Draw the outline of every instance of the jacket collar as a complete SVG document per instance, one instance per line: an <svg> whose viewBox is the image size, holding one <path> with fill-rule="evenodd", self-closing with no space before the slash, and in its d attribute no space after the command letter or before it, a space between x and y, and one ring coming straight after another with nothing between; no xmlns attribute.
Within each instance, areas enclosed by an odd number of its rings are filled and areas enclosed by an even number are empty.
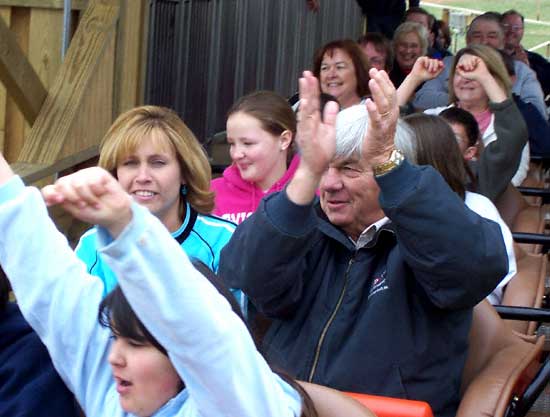
<svg viewBox="0 0 550 417"><path fill-rule="evenodd" d="M340 228L334 225L330 222L320 206L320 202L318 200L315 204L315 209L317 216L317 227L321 233L345 246L350 251L356 252L355 251L366 248L369 249L375 247L380 239L384 241L389 238L395 241L395 232L393 224L390 220L382 226L376 230L375 234L372 239L364 246L358 249L356 246L346 233Z"/></svg>

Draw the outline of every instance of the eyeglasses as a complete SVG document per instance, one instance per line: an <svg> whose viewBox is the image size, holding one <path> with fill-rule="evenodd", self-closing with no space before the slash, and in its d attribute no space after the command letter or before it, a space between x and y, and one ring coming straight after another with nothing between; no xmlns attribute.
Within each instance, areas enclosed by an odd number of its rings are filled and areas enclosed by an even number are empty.
<svg viewBox="0 0 550 417"><path fill-rule="evenodd" d="M417 43L398 42L396 45L398 49L406 50L409 49L420 49L420 45Z"/></svg>
<svg viewBox="0 0 550 417"><path fill-rule="evenodd" d="M505 30L509 30L515 32L519 31L523 29L523 26L521 25L517 25L503 24L503 26Z"/></svg>

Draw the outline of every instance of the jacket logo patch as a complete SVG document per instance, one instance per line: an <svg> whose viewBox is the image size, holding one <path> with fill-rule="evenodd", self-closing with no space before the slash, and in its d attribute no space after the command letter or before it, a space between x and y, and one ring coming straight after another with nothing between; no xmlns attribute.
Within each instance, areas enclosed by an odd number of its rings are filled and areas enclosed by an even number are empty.
<svg viewBox="0 0 550 417"><path fill-rule="evenodd" d="M388 290L389 288L386 282L386 271L384 270L380 276L374 278L369 291L368 298L369 299L376 294L380 293L380 292Z"/></svg>

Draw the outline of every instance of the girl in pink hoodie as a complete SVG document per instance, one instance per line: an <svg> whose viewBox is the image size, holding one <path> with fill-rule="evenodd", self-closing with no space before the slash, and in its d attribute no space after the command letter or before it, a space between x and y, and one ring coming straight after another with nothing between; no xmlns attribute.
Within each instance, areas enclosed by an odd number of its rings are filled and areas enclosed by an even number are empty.
<svg viewBox="0 0 550 417"><path fill-rule="evenodd" d="M243 97L236 102L228 112L227 127L227 140L230 146L230 155L233 163L224 171L223 176L212 181L212 190L216 192L214 214L239 224L254 212L265 195L282 190L295 173L299 163L299 157L293 152L293 139L296 132L296 117L286 99L276 93L268 91L257 91Z"/></svg>

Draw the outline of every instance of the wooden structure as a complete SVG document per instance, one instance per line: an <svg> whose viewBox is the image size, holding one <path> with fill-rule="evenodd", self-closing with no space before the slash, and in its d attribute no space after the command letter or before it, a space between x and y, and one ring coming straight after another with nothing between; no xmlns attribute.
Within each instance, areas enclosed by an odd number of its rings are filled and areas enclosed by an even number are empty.
<svg viewBox="0 0 550 417"><path fill-rule="evenodd" d="M143 102L143 89L145 73L148 8L146 0L72 0L71 20L75 23L68 29L72 38L64 60L61 56L63 29L64 0L0 0L0 136L0 148L16 172L28 183L47 183L57 173L94 159L98 154L98 144L115 117L122 112ZM74 225L71 218L59 212L54 212L58 225L71 238L77 238L78 231L70 232Z"/></svg>
<svg viewBox="0 0 550 417"><path fill-rule="evenodd" d="M0 91L0 148L14 168L28 182L35 182L96 156L99 141L115 117L122 111L142 103L142 86L144 78L147 7L145 0L72 0L72 20L76 23L71 29L72 40L64 60L60 60L63 28L63 0L0 0L0 80L2 84Z"/></svg>

